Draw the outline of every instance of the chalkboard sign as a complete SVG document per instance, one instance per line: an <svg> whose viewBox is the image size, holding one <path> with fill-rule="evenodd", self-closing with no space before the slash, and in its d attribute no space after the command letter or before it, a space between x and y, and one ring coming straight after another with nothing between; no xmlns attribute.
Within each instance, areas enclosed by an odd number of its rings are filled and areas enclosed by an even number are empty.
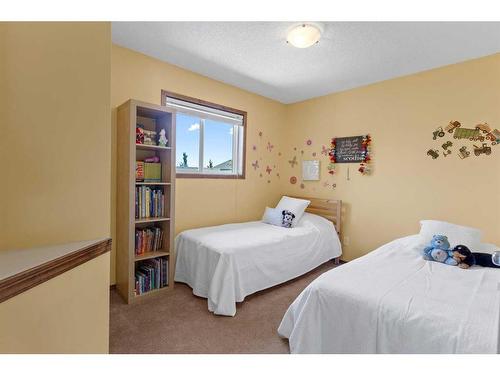
<svg viewBox="0 0 500 375"><path fill-rule="evenodd" d="M335 146L334 151L335 163L359 163L365 161L366 151L366 147L363 146L363 141L366 136L353 136L351 137L347 137L335 138Z"/></svg>

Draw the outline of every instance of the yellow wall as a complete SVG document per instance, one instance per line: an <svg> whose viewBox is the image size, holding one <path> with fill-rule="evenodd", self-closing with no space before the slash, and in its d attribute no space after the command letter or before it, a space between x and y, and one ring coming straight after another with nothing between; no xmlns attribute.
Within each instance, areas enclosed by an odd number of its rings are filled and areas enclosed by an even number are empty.
<svg viewBox="0 0 500 375"><path fill-rule="evenodd" d="M111 146L110 103L110 23L0 23L0 39L2 67L0 71L1 115L0 159L2 163L1 205L0 249L31 247L105 237L110 235Z"/></svg>
<svg viewBox="0 0 500 375"><path fill-rule="evenodd" d="M493 147L491 156L474 156L461 160L457 155L458 145L466 145L472 150L472 141L455 141L450 135L433 142L432 133L435 128L447 125L450 120L457 120L469 128L483 120L500 130L500 54L445 67L352 90L305 101L287 106L287 160L296 154L299 159L314 159L311 152L317 152L322 163L321 182L304 182L304 189L300 189L300 172L284 163L283 193L342 199L345 207L344 235L350 238L349 245L344 245L344 259L349 260L362 255L393 239L418 232L420 219L440 219L483 229L486 242L500 243L500 145ZM357 164L337 164L338 174L332 177L327 172L328 158L320 154L322 145L328 145L332 137L359 135L370 133L373 139L373 175L361 176L357 171ZM454 141L453 154L433 160L425 152L430 148L442 150L441 145L447 139ZM287 181L292 174L299 177L298 185L292 185ZM347 182L347 169L349 165L351 179ZM306 139L311 139L312 146L305 145ZM336 189L323 185L336 183ZM304 149L304 157L299 151Z"/></svg>
<svg viewBox="0 0 500 375"><path fill-rule="evenodd" d="M189 228L255 219L260 218L266 205L275 205L280 195L280 181L279 172L280 158L279 153L286 133L285 112L285 105L245 91L115 45L112 45L111 98L113 132L113 180L115 184L116 170L116 107L131 98L161 105L161 89L167 90L243 110L248 112L247 131L247 176L245 180L209 179L176 179L176 232ZM114 249L112 257L112 283L114 283ZM256 171L250 164L259 161L259 167ZM267 151L267 141L273 145L272 151ZM115 203L115 194L116 186L113 186L113 208ZM273 170L268 174L265 170L268 165ZM113 236L116 231L113 224Z"/></svg>
<svg viewBox="0 0 500 375"><path fill-rule="evenodd" d="M109 274L110 254L106 253L69 271L0 304L0 353L108 353L109 349Z"/></svg>
<svg viewBox="0 0 500 375"><path fill-rule="evenodd" d="M0 249L34 247L110 236L111 150L110 88L110 23L0 23L0 158L2 165L0 192ZM108 352L109 290L109 255L107 254L0 304L0 352Z"/></svg>

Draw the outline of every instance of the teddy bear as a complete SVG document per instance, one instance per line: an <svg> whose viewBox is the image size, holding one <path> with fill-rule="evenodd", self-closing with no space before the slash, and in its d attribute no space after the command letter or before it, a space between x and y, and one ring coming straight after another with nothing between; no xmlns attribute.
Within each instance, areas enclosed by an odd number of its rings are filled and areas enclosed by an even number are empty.
<svg viewBox="0 0 500 375"><path fill-rule="evenodd" d="M293 227L292 226L293 218L294 220L295 216L292 212L287 210L283 210L282 213L282 227L289 228Z"/></svg>
<svg viewBox="0 0 500 375"><path fill-rule="evenodd" d="M443 263L454 266L458 265L458 262L454 259L452 250L450 250L450 244L447 237L443 235L434 235L429 246L425 247L423 251L423 255L424 259Z"/></svg>

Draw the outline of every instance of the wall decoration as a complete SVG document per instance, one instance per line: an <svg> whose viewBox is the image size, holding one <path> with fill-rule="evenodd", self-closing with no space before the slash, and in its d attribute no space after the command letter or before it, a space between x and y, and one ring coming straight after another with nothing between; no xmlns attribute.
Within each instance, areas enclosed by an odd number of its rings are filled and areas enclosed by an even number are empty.
<svg viewBox="0 0 500 375"><path fill-rule="evenodd" d="M297 177L293 176L289 179L290 184L292 184L292 185L297 183Z"/></svg>
<svg viewBox="0 0 500 375"><path fill-rule="evenodd" d="M282 153L280 152L278 152L278 156L282 156Z"/></svg>
<svg viewBox="0 0 500 375"><path fill-rule="evenodd" d="M472 141L484 141L484 137L480 134L480 130L476 129L456 128L453 135L453 138L458 139L468 139Z"/></svg>
<svg viewBox="0 0 500 375"><path fill-rule="evenodd" d="M472 145L474 146L474 153L477 157L478 156L482 154L489 155L491 154L491 147L487 146L487 144L483 142L481 146Z"/></svg>
<svg viewBox="0 0 500 375"><path fill-rule="evenodd" d="M500 143L500 131L497 129L496 129L486 135L486 138L493 142L490 144L495 145L496 145Z"/></svg>
<svg viewBox="0 0 500 375"><path fill-rule="evenodd" d="M472 145L473 147L474 155L479 156L483 154L486 155L491 155L492 149L487 142L491 140L491 146L498 144L500 140L500 131L497 129L492 130L493 128L485 121L478 123L472 128L464 128L459 121L454 120L449 122L447 126L443 128L439 126L433 133L433 139L436 140L440 137L444 137L445 133L453 134L453 138L460 143L456 146L459 147L457 154L461 160L469 157L471 153L463 143L469 141L473 142L478 141L482 143L481 145ZM454 142L447 140L441 144L443 158L452 154ZM432 159L436 159L440 156L439 151L431 147L426 153L427 155L432 157Z"/></svg>
<svg viewBox="0 0 500 375"><path fill-rule="evenodd" d="M470 151L468 151L466 146L464 146L459 149L459 151L458 156L462 159L464 159L470 156Z"/></svg>
<svg viewBox="0 0 500 375"><path fill-rule="evenodd" d="M276 173L276 175L279 179L280 178L280 174L278 173Z"/></svg>
<svg viewBox="0 0 500 375"><path fill-rule="evenodd" d="M312 140L310 139L309 139L306 141L306 145L309 146L313 145L312 144Z"/></svg>
<svg viewBox="0 0 500 375"><path fill-rule="evenodd" d="M335 163L355 163L364 162L366 155L366 148L363 143L366 136L354 136L350 137L334 138L332 139L331 160Z"/></svg>
<svg viewBox="0 0 500 375"><path fill-rule="evenodd" d="M266 147L269 152L273 152L272 151L274 147L274 145L273 145L269 142L268 142Z"/></svg>
<svg viewBox="0 0 500 375"><path fill-rule="evenodd" d="M288 161L290 164L292 168L294 168L296 164L297 165L298 164L297 159L296 155L295 157L294 155L293 159L292 159Z"/></svg>
<svg viewBox="0 0 500 375"><path fill-rule="evenodd" d="M252 163L252 166L254 169L255 170L259 168L259 164L257 159L256 161Z"/></svg>
<svg viewBox="0 0 500 375"><path fill-rule="evenodd" d="M334 175L336 173L335 170L335 164L331 162L330 163L327 168L328 169L328 173L332 175Z"/></svg>
<svg viewBox="0 0 500 375"><path fill-rule="evenodd" d="M299 151L301 152L301 155L304 155L304 150Z"/></svg>
<svg viewBox="0 0 500 375"><path fill-rule="evenodd" d="M490 127L487 122L483 122L476 125L475 128L481 131L485 134L490 133L492 129Z"/></svg>
<svg viewBox="0 0 500 375"><path fill-rule="evenodd" d="M263 136L263 132L261 131L260 130L258 134L260 138L261 137Z"/></svg>
<svg viewBox="0 0 500 375"><path fill-rule="evenodd" d="M336 138L332 138L331 147L329 154L330 159L329 172L330 174L334 174L334 164L339 163L360 163L359 172L363 175L369 174L371 170L367 164L371 161L370 150L371 139L370 135L366 135L362 136L356 136Z"/></svg>
<svg viewBox="0 0 500 375"><path fill-rule="evenodd" d="M325 181L324 183L323 181L323 187L327 188L330 187L333 189L337 188L336 187L336 183L334 183L330 184L330 183Z"/></svg>
<svg viewBox="0 0 500 375"><path fill-rule="evenodd" d="M431 156L433 159L437 159L439 156L439 151L434 149L430 149L427 151L427 155Z"/></svg>
<svg viewBox="0 0 500 375"><path fill-rule="evenodd" d="M442 144L442 148L446 151L450 151L451 152L450 150L447 150L454 144L450 141L448 141Z"/></svg>
<svg viewBox="0 0 500 375"><path fill-rule="evenodd" d="M292 149L295 151L297 151L297 148L295 147Z"/></svg>
<svg viewBox="0 0 500 375"><path fill-rule="evenodd" d="M302 161L302 180L307 181L316 181L320 179L320 164L319 160L305 160L307 161Z"/></svg>
<svg viewBox="0 0 500 375"><path fill-rule="evenodd" d="M270 175L272 171L272 169L268 166L267 166L265 171Z"/></svg>
<svg viewBox="0 0 500 375"><path fill-rule="evenodd" d="M257 150L257 146L255 145L253 145L252 148L253 151L256 151Z"/></svg>
<svg viewBox="0 0 500 375"><path fill-rule="evenodd" d="M304 183L301 183L300 186L301 189L304 189L305 187Z"/></svg>
<svg viewBox="0 0 500 375"><path fill-rule="evenodd" d="M321 154L325 155L326 156L328 155L330 150L326 147L327 146L322 145L322 149Z"/></svg>
<svg viewBox="0 0 500 375"><path fill-rule="evenodd" d="M439 137L444 137L445 133L442 127L438 127L433 133L433 140L436 140L438 136Z"/></svg>
<svg viewBox="0 0 500 375"><path fill-rule="evenodd" d="M445 131L447 131L449 133L453 133L454 129L461 126L461 123L457 121L450 121L448 125L445 127Z"/></svg>
<svg viewBox="0 0 500 375"><path fill-rule="evenodd" d="M315 152L313 152L312 155L314 157L316 157L317 153Z"/></svg>
<svg viewBox="0 0 500 375"><path fill-rule="evenodd" d="M262 179L263 175L261 172L259 175Z"/></svg>

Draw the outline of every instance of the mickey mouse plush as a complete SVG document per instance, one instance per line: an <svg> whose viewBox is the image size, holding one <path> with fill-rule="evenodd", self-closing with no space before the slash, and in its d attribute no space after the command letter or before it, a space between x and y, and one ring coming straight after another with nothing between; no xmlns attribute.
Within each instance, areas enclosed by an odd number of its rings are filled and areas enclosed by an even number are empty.
<svg viewBox="0 0 500 375"><path fill-rule="evenodd" d="M294 220L295 216L292 212L287 210L283 210L282 213L282 227L289 228L293 227L292 226L293 218Z"/></svg>
<svg viewBox="0 0 500 375"><path fill-rule="evenodd" d="M458 245L452 249L453 258L457 261L459 267L465 269L466 269L474 265L482 266L483 267L500 268L500 266L494 264L492 258L492 254L484 253L474 253L469 250L466 246L462 245Z"/></svg>

